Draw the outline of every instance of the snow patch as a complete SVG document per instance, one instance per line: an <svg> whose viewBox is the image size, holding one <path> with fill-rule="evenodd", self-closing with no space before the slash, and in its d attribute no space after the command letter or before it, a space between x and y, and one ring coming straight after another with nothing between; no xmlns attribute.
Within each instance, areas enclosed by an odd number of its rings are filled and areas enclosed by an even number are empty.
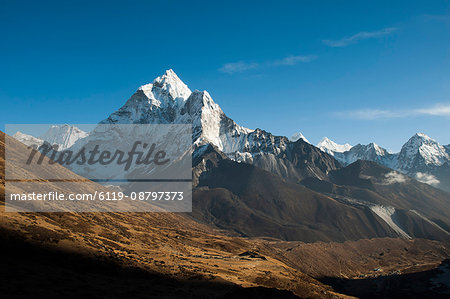
<svg viewBox="0 0 450 299"><path fill-rule="evenodd" d="M291 138L290 139L291 142L295 142L299 140L300 139L301 139L306 142L311 144L305 137L301 132L296 132L298 133L293 134Z"/></svg>
<svg viewBox="0 0 450 299"><path fill-rule="evenodd" d="M12 137L26 145L37 149L40 146L44 143L44 140L43 140L27 134L25 134L19 131L17 131Z"/></svg>
<svg viewBox="0 0 450 299"><path fill-rule="evenodd" d="M317 145L318 148L327 153L331 155L333 155L336 153L343 153L350 150L352 147L351 145L347 143L342 145L338 144L326 137L324 137Z"/></svg>
<svg viewBox="0 0 450 299"><path fill-rule="evenodd" d="M58 150L64 150L70 147L77 141L88 136L88 133L83 131L76 127L69 125L66 124L62 125L52 125L45 134L39 138L53 145L58 145Z"/></svg>

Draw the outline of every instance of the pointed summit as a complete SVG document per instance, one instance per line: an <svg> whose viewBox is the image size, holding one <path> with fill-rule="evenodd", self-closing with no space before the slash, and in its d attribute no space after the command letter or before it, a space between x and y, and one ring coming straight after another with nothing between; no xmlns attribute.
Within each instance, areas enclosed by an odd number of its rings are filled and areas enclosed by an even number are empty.
<svg viewBox="0 0 450 299"><path fill-rule="evenodd" d="M311 144L301 132L296 132L298 133L293 134L291 138L290 139L291 142L295 142L299 140L300 139L301 139L306 142Z"/></svg>
<svg viewBox="0 0 450 299"><path fill-rule="evenodd" d="M141 123L160 124L173 123L179 112L183 107L192 92L187 86L175 73L172 69L168 69L163 75L158 77L151 83L140 86L137 90L120 109L110 115L107 119L100 123Z"/></svg>
<svg viewBox="0 0 450 299"><path fill-rule="evenodd" d="M342 153L350 150L352 147L351 145L347 143L342 145L338 144L326 137L324 137L317 145L318 148L327 153L333 155L337 152L338 153Z"/></svg>
<svg viewBox="0 0 450 299"><path fill-rule="evenodd" d="M373 142L372 142L367 145L367 151L373 152L375 154L379 156L383 156L387 154L388 154L387 150L381 147L377 144Z"/></svg>
<svg viewBox="0 0 450 299"><path fill-rule="evenodd" d="M436 141L427 135L423 133L416 133L404 144L399 154L399 161L401 161L404 169L408 170L413 167L415 161L422 161L426 165L435 165L440 166L446 162L450 162L450 156L445 147L441 145Z"/></svg>
<svg viewBox="0 0 450 299"><path fill-rule="evenodd" d="M58 145L58 150L62 150L66 149L70 147L77 141L88 136L88 133L81 130L78 127L66 124L61 125L53 125L48 129L46 133L39 137L41 139L53 145Z"/></svg>
<svg viewBox="0 0 450 299"><path fill-rule="evenodd" d="M195 90L191 94L187 100L185 105L181 112L183 114L186 112L191 115L194 115L201 112L205 110L209 111L210 113L215 112L222 114L223 112L219 106L219 105L214 102L210 95L207 91L203 91Z"/></svg>
<svg viewBox="0 0 450 299"><path fill-rule="evenodd" d="M168 69L163 75L158 77L154 80L152 84L154 88L160 89L162 95L168 95L172 100L179 101L184 101L191 95L191 90L187 86L177 75L172 69Z"/></svg>

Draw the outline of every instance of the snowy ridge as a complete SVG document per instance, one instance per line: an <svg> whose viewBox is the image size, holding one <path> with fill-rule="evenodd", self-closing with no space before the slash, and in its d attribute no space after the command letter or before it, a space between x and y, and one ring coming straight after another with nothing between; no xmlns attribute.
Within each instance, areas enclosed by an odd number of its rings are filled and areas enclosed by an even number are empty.
<svg viewBox="0 0 450 299"><path fill-rule="evenodd" d="M450 170L450 152L448 146L443 146L428 136L422 133L417 133L406 142L399 153L390 153L385 149L374 143L366 145L359 144L346 151L333 150L335 143L324 139L324 143L317 146L322 150L333 155L338 161L345 165L348 165L358 160L367 160L376 162L382 165L406 174L424 183L442 188L450 191L447 186L450 186L450 178L444 174Z"/></svg>
<svg viewBox="0 0 450 299"><path fill-rule="evenodd" d="M317 147L323 151L329 154L334 156L335 153L342 153L350 150L352 147L351 145L347 143L343 145L335 143L335 142L326 137L325 137L315 146Z"/></svg>
<svg viewBox="0 0 450 299"><path fill-rule="evenodd" d="M137 90L121 108L112 114L105 120L100 123L111 123L128 124L132 123L159 124L175 123L178 113L185 103L192 92L179 78L172 70L167 70L164 75L158 77L151 83L140 86Z"/></svg>
<svg viewBox="0 0 450 299"><path fill-rule="evenodd" d="M299 140L300 139L301 139L306 142L310 144L311 144L301 132L296 132L298 133L293 134L291 138L290 139L291 142L295 142Z"/></svg>
<svg viewBox="0 0 450 299"><path fill-rule="evenodd" d="M12 137L26 145L29 146L36 148L36 149L44 143L44 140L37 138L27 134L21 133L23 132L17 131Z"/></svg>
<svg viewBox="0 0 450 299"><path fill-rule="evenodd" d="M192 123L193 137L193 143L196 148L204 144L210 143L214 145L232 159L251 163L255 157L264 154L276 155L285 150L289 140L284 137L275 136L263 130L253 130L241 126L225 115L220 106L215 103L208 92L196 90L191 92L172 70L168 70L163 76L159 77L152 83L141 86L125 104L101 123L105 124L110 123L135 123L164 124L168 123L177 124L187 124ZM170 81L170 84L163 84Z"/></svg>
<svg viewBox="0 0 450 299"><path fill-rule="evenodd" d="M398 156L399 165L399 169L406 171L412 170L418 166L417 163L421 164L428 165L440 166L447 162L450 162L450 156L445 147L441 145L437 142L428 136L422 133L417 133L406 142L403 146Z"/></svg>
<svg viewBox="0 0 450 299"><path fill-rule="evenodd" d="M208 92L196 90L193 92L186 86L172 70L167 70L165 74L155 79L152 83L141 86L124 105L101 123L106 124L110 123L129 124L137 123L150 124L187 124L192 123L193 127L193 142L196 146L208 143L212 143L222 151L227 153L236 151L244 147L246 143L242 135L254 131L238 125L226 116L222 110L213 100Z"/></svg>
<svg viewBox="0 0 450 299"><path fill-rule="evenodd" d="M77 141L88 136L88 133L85 132L74 126L65 124L63 125L55 125L51 126L45 134L39 138L53 145L58 145L58 150L64 150L70 147Z"/></svg>
<svg viewBox="0 0 450 299"><path fill-rule="evenodd" d="M328 171L336 168L334 159L317 152L315 148L309 144L305 145L297 144L282 136L276 136L266 131L259 129L252 130L239 125L225 114L220 107L214 101L208 92L196 90L191 92L172 70L167 70L164 75L157 78L152 83L141 86L125 104L101 123L106 124L118 123L123 124L192 124L192 142L194 146L194 152L205 144L211 144L234 161L251 163L271 172L285 176L290 176L297 181L305 177L314 176L325 178ZM303 156L300 160L300 155L310 155L309 159ZM304 150L305 146L309 150Z"/></svg>
<svg viewBox="0 0 450 299"><path fill-rule="evenodd" d="M381 164L392 168L392 165L395 164L395 158L383 148L378 145L374 143L371 143L367 145L358 144L353 147L348 151L339 153L335 153L335 158L341 162L346 165L350 164L358 160L367 160L374 161Z"/></svg>

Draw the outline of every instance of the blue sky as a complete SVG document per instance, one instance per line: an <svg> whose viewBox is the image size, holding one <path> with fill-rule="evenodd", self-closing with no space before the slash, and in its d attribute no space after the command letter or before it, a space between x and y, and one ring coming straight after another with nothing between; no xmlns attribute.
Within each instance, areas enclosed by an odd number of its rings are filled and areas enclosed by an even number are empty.
<svg viewBox="0 0 450 299"><path fill-rule="evenodd" d="M315 144L325 135L340 143L368 143L373 141L395 152L415 132L424 132L444 144L450 144L450 3L446 1L248 1L170 1L0 1L0 77L1 127L8 123L95 123L105 118L124 103L138 86L149 82L171 67L191 89L207 90L227 114L240 124L252 128L262 128L275 134L290 136L298 130Z"/></svg>

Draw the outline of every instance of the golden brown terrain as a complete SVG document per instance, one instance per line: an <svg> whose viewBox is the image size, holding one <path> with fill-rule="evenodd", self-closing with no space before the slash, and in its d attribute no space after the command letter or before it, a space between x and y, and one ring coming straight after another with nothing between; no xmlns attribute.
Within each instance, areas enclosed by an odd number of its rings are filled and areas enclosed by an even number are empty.
<svg viewBox="0 0 450 299"><path fill-rule="evenodd" d="M296 296L306 298L346 298L337 292L327 283L337 286L336 280L349 279L358 280L381 277L391 273L400 274L417 272L434 268L450 255L448 246L438 241L393 239L387 238L338 243L312 243L290 242L273 239L231 237L225 232L194 221L189 215L166 213L6 213L3 199L0 204L0 236L3 259L2 267L4 279L0 292L6 297L100 297L122 298L181 297L192 298L231 297L288 298ZM4 167L0 171L4 189ZM104 188L92 183L91 188ZM0 146L3 158L4 142Z"/></svg>

